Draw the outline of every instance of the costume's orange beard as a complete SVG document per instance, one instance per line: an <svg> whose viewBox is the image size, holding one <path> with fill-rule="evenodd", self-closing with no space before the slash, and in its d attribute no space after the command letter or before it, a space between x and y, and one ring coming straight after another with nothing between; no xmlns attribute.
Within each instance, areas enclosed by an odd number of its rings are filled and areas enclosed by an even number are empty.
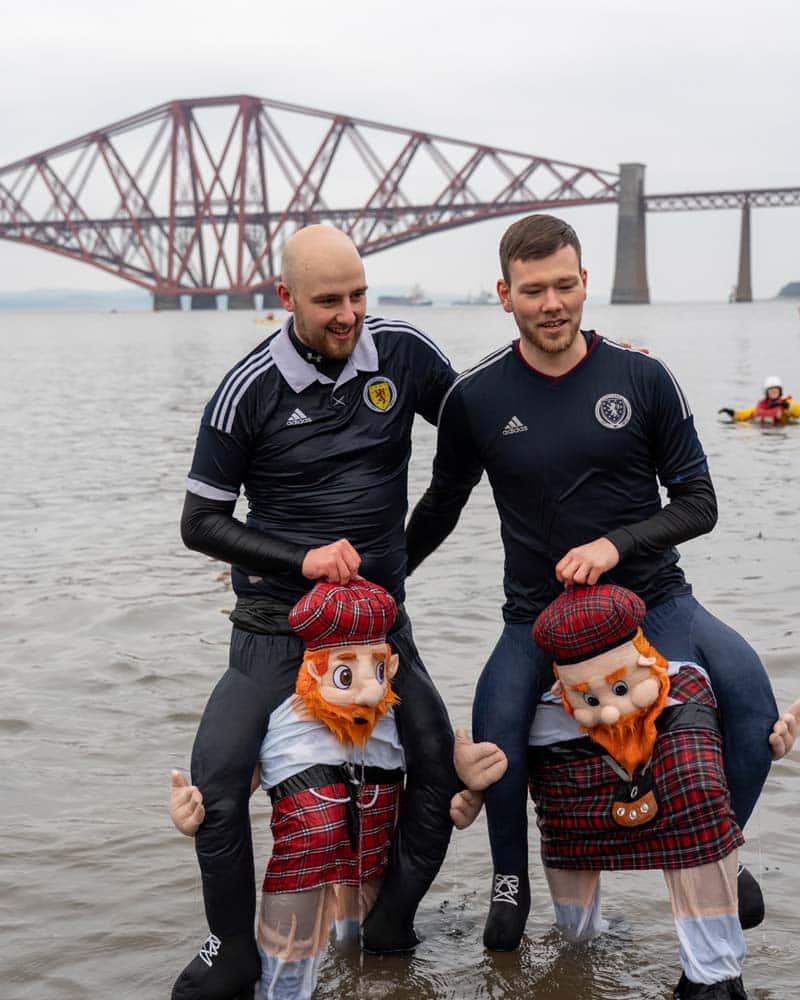
<svg viewBox="0 0 800 1000"><path fill-rule="evenodd" d="M638 766L647 762L651 757L657 736L656 720L663 710L669 695L670 683L666 670L668 663L639 631L633 641L634 646L643 656L655 658L656 662L650 669L659 684L659 693L654 703L622 718L616 723L609 725L603 724L589 728L582 727L588 735L606 749L611 757L618 761L631 777ZM573 711L562 690L562 701L571 715Z"/></svg>
<svg viewBox="0 0 800 1000"><path fill-rule="evenodd" d="M386 694L376 706L349 705L337 705L327 701L320 693L318 683L306 667L306 660L311 656L319 673L327 671L328 650L321 650L323 657L318 657L315 651L305 654L306 658L301 666L296 683L296 696L305 717L319 720L343 743L363 746L369 738L377 722L391 706L398 703L400 699L392 689L388 677L386 683Z"/></svg>

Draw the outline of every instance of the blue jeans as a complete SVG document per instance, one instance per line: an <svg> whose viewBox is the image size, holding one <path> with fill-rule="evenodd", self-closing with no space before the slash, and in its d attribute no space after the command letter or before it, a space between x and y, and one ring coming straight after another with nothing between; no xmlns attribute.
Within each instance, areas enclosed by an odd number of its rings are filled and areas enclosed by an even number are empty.
<svg viewBox="0 0 800 1000"><path fill-rule="evenodd" d="M742 829L754 808L771 764L768 737L778 713L769 678L757 654L739 634L706 611L692 595L680 595L650 609L643 624L643 632L661 654L670 660L696 662L707 670L716 696L722 725L724 762L734 814ZM501 746L510 761L507 773L486 792L487 819L494 868L506 874L527 871L527 751L529 731L540 696L553 682L551 659L533 643L530 624L507 624L479 679L473 706L473 738L477 741L489 740Z"/></svg>

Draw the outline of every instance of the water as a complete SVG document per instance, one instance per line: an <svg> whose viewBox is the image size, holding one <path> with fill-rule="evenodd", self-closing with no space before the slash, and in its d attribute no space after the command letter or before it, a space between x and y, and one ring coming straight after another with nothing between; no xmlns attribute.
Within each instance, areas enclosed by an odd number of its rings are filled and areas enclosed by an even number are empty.
<svg viewBox="0 0 800 1000"><path fill-rule="evenodd" d="M88 996L161 1000L206 933L193 846L174 832L167 814L169 769L186 766L195 729L209 691L226 664L231 594L223 566L182 548L177 532L185 476L202 407L223 373L269 331L249 314L0 314L0 434L2 439L0 603L0 723L2 814L0 833L0 994L7 1000L71 1000ZM703 603L748 636L764 657L781 705L800 693L796 654L799 573L797 499L800 429L769 430L718 423L719 405L750 405L765 374L777 372L800 394L800 321L791 302L753 304L588 308L586 324L642 344L667 359L691 399L719 494L721 517L714 535L683 546L683 563ZM319 998L553 998L557 1000L660 1000L669 996L680 971L665 887L658 872L604 876L604 901L613 931L591 947L568 947L553 930L545 881L535 873L533 914L519 955L489 955L480 944L490 873L484 820L455 837L440 876L421 907L417 927L426 938L413 957L330 956L317 989ZM411 580L409 601L417 642L457 724L467 724L473 684L499 630L501 556L490 492L480 485L454 534ZM792 1000L799 995L796 956L800 886L797 803L800 753L774 767L742 854L762 880L770 909L764 926L747 934L746 985L757 1000ZM509 318L497 308L407 309L405 316L427 329L462 368L513 336ZM434 438L431 427L417 427L410 495L418 498L427 483ZM259 793L251 802L259 870L269 851L267 806Z"/></svg>

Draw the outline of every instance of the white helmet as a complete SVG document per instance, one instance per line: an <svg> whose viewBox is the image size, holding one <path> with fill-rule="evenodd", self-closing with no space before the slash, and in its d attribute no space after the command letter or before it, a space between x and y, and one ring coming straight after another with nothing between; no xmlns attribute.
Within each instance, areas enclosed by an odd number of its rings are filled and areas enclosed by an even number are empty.
<svg viewBox="0 0 800 1000"><path fill-rule="evenodd" d="M765 393L772 388L776 388L782 389L782 380L777 375L772 375L765 379L763 388Z"/></svg>

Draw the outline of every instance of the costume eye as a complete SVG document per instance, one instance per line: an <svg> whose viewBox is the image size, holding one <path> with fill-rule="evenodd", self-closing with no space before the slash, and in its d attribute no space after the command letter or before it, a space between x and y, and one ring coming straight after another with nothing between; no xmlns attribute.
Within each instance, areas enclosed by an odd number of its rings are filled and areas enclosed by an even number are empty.
<svg viewBox="0 0 800 1000"><path fill-rule="evenodd" d="M629 690L628 685L625 681L618 681L613 685L612 690L613 694L619 697L621 697L627 694Z"/></svg>
<svg viewBox="0 0 800 1000"><path fill-rule="evenodd" d="M600 705L600 702L598 697L590 692L584 692L583 696L585 703L591 707L596 707Z"/></svg>
<svg viewBox="0 0 800 1000"><path fill-rule="evenodd" d="M380 660L375 663L375 675L378 682L382 684L385 680L386 670L385 661Z"/></svg>
<svg viewBox="0 0 800 1000"><path fill-rule="evenodd" d="M351 687L353 677L351 667L344 665L340 665L334 669L332 676L333 682L337 688L345 690Z"/></svg>

